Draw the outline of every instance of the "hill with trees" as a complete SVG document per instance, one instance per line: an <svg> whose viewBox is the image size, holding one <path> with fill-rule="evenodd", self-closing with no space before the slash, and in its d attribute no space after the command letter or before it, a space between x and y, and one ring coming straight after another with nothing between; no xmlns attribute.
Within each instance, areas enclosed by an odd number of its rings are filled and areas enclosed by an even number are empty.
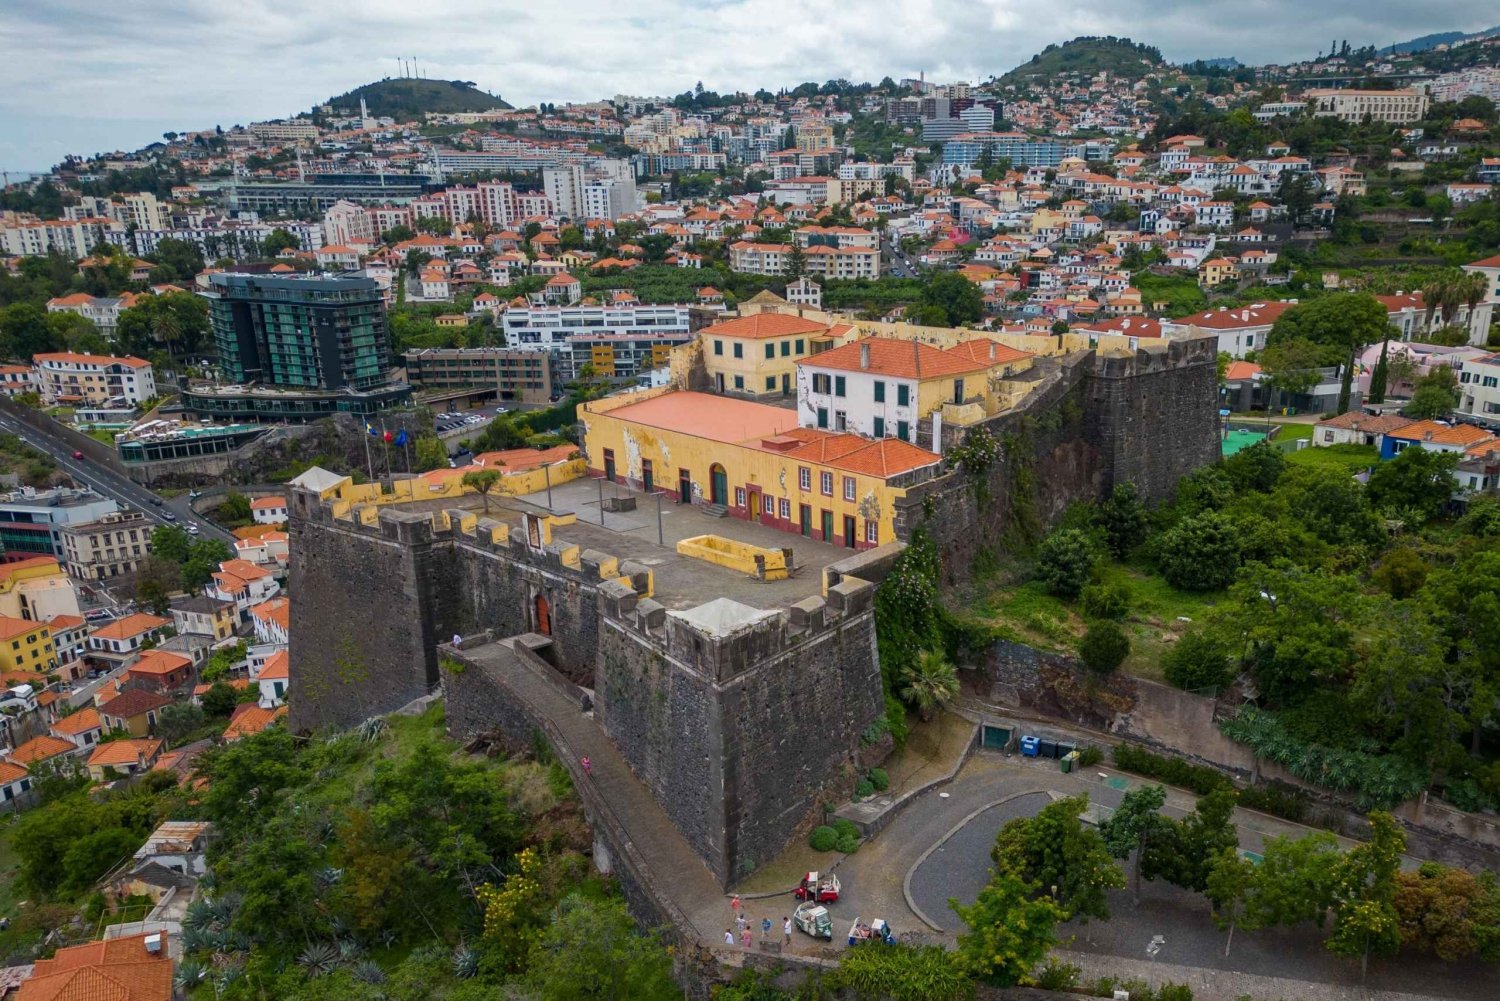
<svg viewBox="0 0 1500 1001"><path fill-rule="evenodd" d="M1080 36L1064 43L1050 45L1027 61L999 78L1001 84L1023 84L1038 76L1046 79L1075 74L1088 77L1103 71L1128 79L1138 79L1150 72L1162 69L1166 64L1160 52L1156 47L1134 42L1128 38L1109 36Z"/></svg>
<svg viewBox="0 0 1500 1001"><path fill-rule="evenodd" d="M497 96L480 89L471 81L406 78L387 78L354 89L344 94L330 98L326 103L333 108L356 110L361 99L365 100L369 115L376 117L389 117L402 121L420 118L426 112L446 113L473 112L497 109L511 109L511 105Z"/></svg>
<svg viewBox="0 0 1500 1001"><path fill-rule="evenodd" d="M1381 55L1424 52L1444 44L1450 45L1465 41L1469 41L1500 33L1500 26L1473 33L1467 33L1460 31L1449 31L1428 34L1380 49Z"/></svg>

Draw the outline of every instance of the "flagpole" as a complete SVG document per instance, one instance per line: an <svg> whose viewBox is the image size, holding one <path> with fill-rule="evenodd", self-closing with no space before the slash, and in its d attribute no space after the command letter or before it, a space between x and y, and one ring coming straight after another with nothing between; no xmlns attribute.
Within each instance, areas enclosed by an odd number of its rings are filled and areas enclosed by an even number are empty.
<svg viewBox="0 0 1500 1001"><path fill-rule="evenodd" d="M367 470L370 482L374 483L373 462L372 455L369 445L369 438L373 433L373 425L366 421L364 440L367 463Z"/></svg>
<svg viewBox="0 0 1500 1001"><path fill-rule="evenodd" d="M381 426L381 437L385 462L386 472L386 477L389 478L392 474L392 470L390 456L390 443L384 419L382 419Z"/></svg>

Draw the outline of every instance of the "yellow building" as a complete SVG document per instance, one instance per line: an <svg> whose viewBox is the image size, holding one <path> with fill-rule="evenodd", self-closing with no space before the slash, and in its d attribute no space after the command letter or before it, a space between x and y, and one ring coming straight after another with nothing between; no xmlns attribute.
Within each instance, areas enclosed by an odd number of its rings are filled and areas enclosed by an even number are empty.
<svg viewBox="0 0 1500 1001"><path fill-rule="evenodd" d="M7 674L20 672L45 674L56 668L57 661L49 627L44 623L0 615L0 671Z"/></svg>
<svg viewBox="0 0 1500 1001"><path fill-rule="evenodd" d="M706 368L715 388L721 392L732 392L755 396L790 396L795 390L797 361L835 343L853 329L845 324L830 324L785 313L761 312L716 323L702 329L699 333Z"/></svg>
<svg viewBox="0 0 1500 1001"><path fill-rule="evenodd" d="M680 502L723 506L732 516L858 550L894 541L895 503L909 488L939 473L942 461L938 455L896 439L872 440L853 434L798 427L795 411L752 401L677 390L647 390L583 404L589 472L638 489L661 491Z"/></svg>
<svg viewBox="0 0 1500 1001"><path fill-rule="evenodd" d="M0 616L46 621L57 615L80 616L77 594L72 582L55 558L50 556L36 556L0 566Z"/></svg>
<svg viewBox="0 0 1500 1001"><path fill-rule="evenodd" d="M1204 262L1199 266L1198 276L1199 284L1204 287L1212 287L1227 282L1237 281L1240 275L1236 262L1231 258L1217 257Z"/></svg>

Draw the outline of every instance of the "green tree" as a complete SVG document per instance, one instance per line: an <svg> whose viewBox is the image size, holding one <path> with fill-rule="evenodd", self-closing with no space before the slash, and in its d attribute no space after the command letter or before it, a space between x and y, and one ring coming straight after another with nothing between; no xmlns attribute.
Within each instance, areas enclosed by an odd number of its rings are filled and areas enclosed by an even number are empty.
<svg viewBox="0 0 1500 1001"><path fill-rule="evenodd" d="M975 978L993 986L1015 986L1031 973L1057 942L1056 924L1067 919L1067 912L1049 897L1034 897L1040 887L1003 868L995 872L972 906L965 907L952 900L948 903L969 930L958 938L957 955L962 968Z"/></svg>
<svg viewBox="0 0 1500 1001"><path fill-rule="evenodd" d="M1264 843L1262 860L1246 895L1242 923L1246 927L1294 926L1314 921L1321 927L1334 900L1340 854L1336 839L1330 834L1319 831L1294 839L1284 836L1269 837Z"/></svg>
<svg viewBox="0 0 1500 1001"><path fill-rule="evenodd" d="M1441 365L1435 367L1417 381L1409 402L1401 411L1404 416L1419 420L1445 418L1458 405L1459 395L1455 376L1449 366Z"/></svg>
<svg viewBox="0 0 1500 1001"><path fill-rule="evenodd" d="M416 438L414 450L414 472L421 473L448 467L449 459L446 446L438 437L429 435Z"/></svg>
<svg viewBox="0 0 1500 1001"><path fill-rule="evenodd" d="M234 708L238 703L238 694L234 688L223 681L219 681L212 684L208 691L200 697L200 704L205 714L215 717L227 717L232 713Z"/></svg>
<svg viewBox="0 0 1500 1001"><path fill-rule="evenodd" d="M1424 522L1435 517L1452 498L1454 487L1453 475L1458 459L1457 453L1435 451L1416 446L1406 448L1392 460L1378 464L1369 475L1367 490L1371 503L1381 510L1417 513Z"/></svg>
<svg viewBox="0 0 1500 1001"><path fill-rule="evenodd" d="M1055 800L1032 817L1009 821L998 834L991 855L1001 873L1013 874L1051 898L1065 910L1069 919L1109 918L1107 891L1124 886L1124 874L1112 859L1101 833L1083 823L1080 816L1089 804L1087 795Z"/></svg>
<svg viewBox="0 0 1500 1001"><path fill-rule="evenodd" d="M676 1001L682 996L671 977L671 959L655 935L642 935L619 900L596 901L576 894L563 900L553 921L533 950L526 982L538 1001Z"/></svg>
<svg viewBox="0 0 1500 1001"><path fill-rule="evenodd" d="M0 308L0 354L7 358L29 361L34 354L56 350L62 346L61 340L49 325L46 312L42 307L30 302L17 302Z"/></svg>
<svg viewBox="0 0 1500 1001"><path fill-rule="evenodd" d="M158 713L155 734L173 746L202 726L204 719L204 710L195 704L183 702L163 707Z"/></svg>
<svg viewBox="0 0 1500 1001"><path fill-rule="evenodd" d="M230 491L215 510L216 517L225 524L232 525L239 525L249 523L253 520L253 514L249 498L244 494L237 491Z"/></svg>
<svg viewBox="0 0 1500 1001"><path fill-rule="evenodd" d="M956 272L944 272L935 276L922 291L922 304L941 307L946 315L946 325L953 326L977 322L984 315L984 304L982 292L976 284Z"/></svg>
<svg viewBox="0 0 1500 1001"><path fill-rule="evenodd" d="M915 662L902 669L900 695L905 702L916 708L924 721L930 720L935 711L945 706L959 694L960 686L956 670L941 651L924 650L917 657Z"/></svg>
<svg viewBox="0 0 1500 1001"><path fill-rule="evenodd" d="M286 250L297 250L300 246L299 240L285 228L277 227L267 236L262 245L262 251L265 257L274 257Z"/></svg>
<svg viewBox="0 0 1500 1001"><path fill-rule="evenodd" d="M1233 579L1239 560L1239 538L1232 520L1220 512L1209 510L1182 520L1162 535L1159 541L1157 555L1163 577L1175 587L1193 591L1212 591L1227 587Z"/></svg>
<svg viewBox="0 0 1500 1001"><path fill-rule="evenodd" d="M1390 366L1388 354L1389 344L1389 339L1382 339L1381 344L1381 353L1371 376L1370 386L1366 399L1368 403L1374 404L1383 403L1387 392L1390 374Z"/></svg>
<svg viewBox="0 0 1500 1001"><path fill-rule="evenodd" d="M841 954L837 969L826 981L831 990L852 992L855 998L877 1001L963 1001L974 995L974 983L962 966L954 962L944 947L933 945L916 947L897 945L892 947L848 949Z"/></svg>
<svg viewBox="0 0 1500 1001"><path fill-rule="evenodd" d="M1128 792L1110 817L1100 825L1100 832L1112 855L1118 859L1131 858L1131 889L1135 905L1139 905L1142 879L1154 879L1163 868L1162 851L1169 850L1175 840L1172 821L1160 812L1165 803L1166 792L1163 786L1140 786Z"/></svg>
<svg viewBox="0 0 1500 1001"><path fill-rule="evenodd" d="M191 282L206 265L201 251L195 243L175 238L164 238L158 242L150 258L156 265L151 274L152 282Z"/></svg>
<svg viewBox="0 0 1500 1001"><path fill-rule="evenodd" d="M1303 340L1318 346L1326 364L1341 364L1343 373L1338 408L1340 414L1348 410L1356 354L1366 346L1386 339L1391 331L1388 313L1384 304L1367 292L1330 294L1292 307L1276 319L1268 336L1268 347Z"/></svg>
<svg viewBox="0 0 1500 1001"><path fill-rule="evenodd" d="M210 329L206 299L191 293L173 291L158 295L143 295L137 298L135 305L120 314L116 336L117 344L126 351L144 356L163 349L174 359L192 355L201 350Z"/></svg>
<svg viewBox="0 0 1500 1001"><path fill-rule="evenodd" d="M1104 620L1094 622L1089 625L1079 645L1078 651L1080 660L1090 672L1100 675L1112 674L1130 653L1130 641L1123 629L1115 622Z"/></svg>
<svg viewBox="0 0 1500 1001"><path fill-rule="evenodd" d="M1035 574L1053 593L1069 599L1076 598L1090 579L1098 557L1094 542L1087 533L1077 529L1059 528L1050 533L1039 546L1035 564Z"/></svg>
<svg viewBox="0 0 1500 1001"><path fill-rule="evenodd" d="M1205 894L1212 906L1215 925L1227 933L1224 955L1229 956L1235 926L1244 923L1246 898L1250 892L1256 875L1256 866L1233 848L1225 848L1212 860L1206 881Z"/></svg>
<svg viewBox="0 0 1500 1001"><path fill-rule="evenodd" d="M445 237L451 235L453 230L452 223L444 217L438 216L423 216L415 220L415 227L419 232L432 235Z"/></svg>
<svg viewBox="0 0 1500 1001"><path fill-rule="evenodd" d="M1243 449L1223 462L1223 471L1233 484L1235 490L1241 494L1250 492L1269 493L1274 489L1287 465L1285 454L1264 440L1248 448Z"/></svg>
<svg viewBox="0 0 1500 1001"><path fill-rule="evenodd" d="M1287 520L1298 524L1328 544L1338 546L1370 546L1379 544L1385 536L1384 526L1373 510L1363 487L1343 469L1322 468L1304 465L1288 469L1281 479L1272 498L1272 506Z"/></svg>
<svg viewBox="0 0 1500 1001"><path fill-rule="evenodd" d="M1098 507L1094 520L1103 530L1106 543L1113 557L1124 560L1145 541L1149 528L1149 514L1133 483L1126 482L1114 486L1107 497Z"/></svg>
<svg viewBox="0 0 1500 1001"><path fill-rule="evenodd" d="M1307 392L1319 383L1321 377L1317 370L1321 363L1322 351L1317 345L1307 339L1293 339L1270 344L1261 352L1261 364L1266 384L1273 394L1268 403L1268 409L1273 409L1289 396L1297 396Z"/></svg>
<svg viewBox="0 0 1500 1001"><path fill-rule="evenodd" d="M470 488L479 493L483 499L485 512L489 514L489 496L493 489L499 484L501 477L501 471L494 469L479 469L464 473L461 482L463 486Z"/></svg>
<svg viewBox="0 0 1500 1001"><path fill-rule="evenodd" d="M1163 656L1164 673L1168 682L1187 691L1217 691L1222 689L1234 678L1229 653L1224 644L1209 630L1196 629L1183 635Z"/></svg>
<svg viewBox="0 0 1500 1001"><path fill-rule="evenodd" d="M1451 962L1477 957L1493 961L1500 955L1500 888L1493 873L1476 874L1428 861L1415 870L1396 873L1393 901L1403 946Z"/></svg>

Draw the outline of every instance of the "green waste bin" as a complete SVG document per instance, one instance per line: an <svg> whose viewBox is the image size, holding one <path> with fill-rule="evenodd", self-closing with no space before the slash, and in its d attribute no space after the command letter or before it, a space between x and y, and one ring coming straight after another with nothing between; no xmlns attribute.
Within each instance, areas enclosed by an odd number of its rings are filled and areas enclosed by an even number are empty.
<svg viewBox="0 0 1500 1001"><path fill-rule="evenodd" d="M1073 770L1074 764L1078 756L1078 751L1072 751L1065 755L1060 760L1060 765L1062 773L1069 773Z"/></svg>

